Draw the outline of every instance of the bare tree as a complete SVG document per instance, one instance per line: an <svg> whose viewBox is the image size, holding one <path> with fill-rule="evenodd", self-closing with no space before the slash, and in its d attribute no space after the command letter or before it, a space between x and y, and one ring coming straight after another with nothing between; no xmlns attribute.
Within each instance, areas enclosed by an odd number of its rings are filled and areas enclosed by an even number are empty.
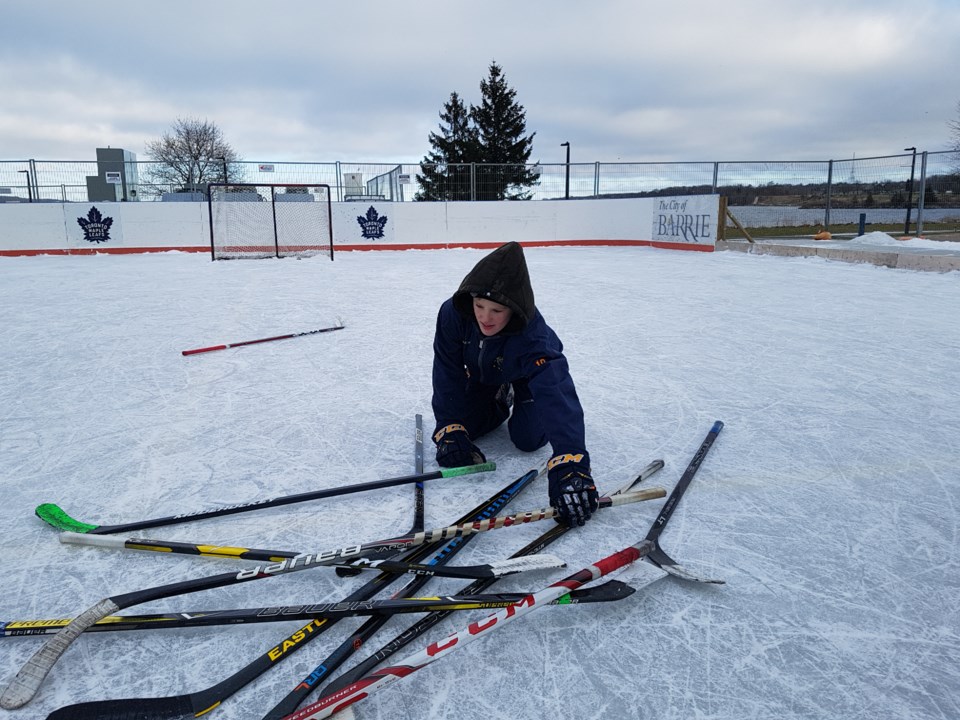
<svg viewBox="0 0 960 720"><path fill-rule="evenodd" d="M154 162L147 166L145 173L150 183L170 191L206 191L206 184L213 182L237 181L241 179L229 170L230 164L240 161L237 154L225 139L221 130L214 122L193 118L178 118L173 127L158 140L145 143L146 153Z"/></svg>

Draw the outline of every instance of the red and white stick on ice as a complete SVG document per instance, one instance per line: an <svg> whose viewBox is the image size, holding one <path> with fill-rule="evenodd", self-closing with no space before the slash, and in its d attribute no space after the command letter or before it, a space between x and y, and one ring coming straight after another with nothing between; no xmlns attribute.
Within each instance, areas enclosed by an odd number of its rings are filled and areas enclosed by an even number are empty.
<svg viewBox="0 0 960 720"><path fill-rule="evenodd" d="M525 598L434 643L396 665L377 670L315 703L287 716L282 720L316 720L329 717L366 697L377 690L392 684L474 640L582 586L631 563L652 551L653 543L645 540L609 556Z"/></svg>
<svg viewBox="0 0 960 720"><path fill-rule="evenodd" d="M294 333L254 340L224 344L182 351L182 355L186 356L249 345L315 334L329 332L345 328L345 326L338 317L337 325L309 331Z"/></svg>

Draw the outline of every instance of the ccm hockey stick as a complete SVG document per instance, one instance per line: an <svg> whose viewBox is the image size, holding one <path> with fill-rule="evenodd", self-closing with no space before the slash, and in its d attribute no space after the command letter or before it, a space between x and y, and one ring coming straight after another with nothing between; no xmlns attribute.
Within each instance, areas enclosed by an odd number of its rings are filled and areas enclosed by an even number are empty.
<svg viewBox="0 0 960 720"><path fill-rule="evenodd" d="M35 510L36 516L58 530L97 535L134 531L216 517L313 500L321 499L436 479L456 477L469 474L492 471L496 469L495 463L489 462L460 468L444 468L434 471L407 476L391 478L279 497L248 503L237 504L209 510L188 512L160 518L113 525L96 525L75 520L54 503L41 504Z"/></svg>
<svg viewBox="0 0 960 720"><path fill-rule="evenodd" d="M503 609L450 635L445 639L432 643L400 664L374 672L332 691L315 703L287 716L282 720L315 720L328 717L364 698L374 691L391 684L448 654L454 650L503 625L548 603L564 592L568 592L648 555L654 550L655 542L647 538L640 542L624 549L534 594L516 604ZM713 427L671 496L673 500L669 510L659 515L648 534L658 538L686 488L690 483L723 424L718 420Z"/></svg>
<svg viewBox="0 0 960 720"><path fill-rule="evenodd" d="M345 326L340 318L337 318L337 325L314 330L288 334L260 339L248 341L237 342L181 351L182 355L186 356L255 344L256 344L328 332L344 329Z"/></svg>
<svg viewBox="0 0 960 720"><path fill-rule="evenodd" d="M322 697L332 694L358 680L414 640L438 624L450 614L446 609L425 615L368 657L337 678L324 688ZM565 525L556 525L510 557L519 557L538 553L568 532L570 528ZM663 468L664 463L661 458L650 463L632 480L610 493L611 496L622 494L630 491L638 484L648 479ZM475 581L460 591L464 593L482 593L495 582L490 579L481 579ZM268 715L262 720L279 720L283 715ZM370 622L379 620L373 617Z"/></svg>
<svg viewBox="0 0 960 720"><path fill-rule="evenodd" d="M128 720L132 717L156 720L185 720L203 715L280 662L315 639L336 624L335 620L312 620L232 675L211 687L192 693L156 698L132 698L86 702L64 707L51 714L47 720ZM497 512L536 478L536 471L531 471L508 485L485 502L459 519L458 522L464 522ZM439 551L429 562L433 564L446 562L453 553L448 553L449 544L441 549L441 542L414 548L403 555L403 559L414 561L422 560ZM381 573L345 598L349 601L368 599L397 578L394 574Z"/></svg>
<svg viewBox="0 0 960 720"><path fill-rule="evenodd" d="M285 720L315 720L328 717L379 690L444 657L455 650L531 612L584 585L638 560L654 547L650 541L644 540L634 545L627 547L539 591L527 596L522 600L467 626L443 639L429 644L422 650L410 656L399 664L376 671L353 683L298 711L287 716Z"/></svg>

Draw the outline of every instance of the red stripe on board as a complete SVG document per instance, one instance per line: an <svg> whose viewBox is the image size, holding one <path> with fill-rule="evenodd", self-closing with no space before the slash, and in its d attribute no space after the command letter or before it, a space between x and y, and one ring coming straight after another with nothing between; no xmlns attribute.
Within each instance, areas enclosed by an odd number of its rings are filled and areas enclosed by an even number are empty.
<svg viewBox="0 0 960 720"><path fill-rule="evenodd" d="M176 251L181 252L198 253L202 252L210 253L209 247L195 246L173 246L169 247L113 247L46 249L0 250L0 256L27 256L50 255L86 255L109 254L135 254L169 252Z"/></svg>
<svg viewBox="0 0 960 720"><path fill-rule="evenodd" d="M0 250L0 256L77 255L118 254L137 254L170 252L209 253L211 248L200 246L172 246L168 247L108 247ZM542 247L563 246L598 247L643 246L663 249L708 252L715 252L714 245L703 245L643 240L597 240L520 241L523 247ZM499 241L489 242L438 243L411 243L378 245L368 244L348 244L334 245L334 252L354 251L402 250L475 249L495 249L504 243ZM330 248L324 247L321 252L326 252Z"/></svg>

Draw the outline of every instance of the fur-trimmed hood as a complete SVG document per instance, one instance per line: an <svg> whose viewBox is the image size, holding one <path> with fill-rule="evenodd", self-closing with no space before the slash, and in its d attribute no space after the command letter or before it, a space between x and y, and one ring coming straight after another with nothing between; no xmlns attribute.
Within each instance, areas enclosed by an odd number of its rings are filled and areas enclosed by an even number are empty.
<svg viewBox="0 0 960 720"><path fill-rule="evenodd" d="M452 298L454 306L461 315L469 319L473 319L473 297L482 297L511 308L512 316L503 333L517 333L523 330L536 312L534 296L522 247L519 243L509 241L480 260L466 276Z"/></svg>

